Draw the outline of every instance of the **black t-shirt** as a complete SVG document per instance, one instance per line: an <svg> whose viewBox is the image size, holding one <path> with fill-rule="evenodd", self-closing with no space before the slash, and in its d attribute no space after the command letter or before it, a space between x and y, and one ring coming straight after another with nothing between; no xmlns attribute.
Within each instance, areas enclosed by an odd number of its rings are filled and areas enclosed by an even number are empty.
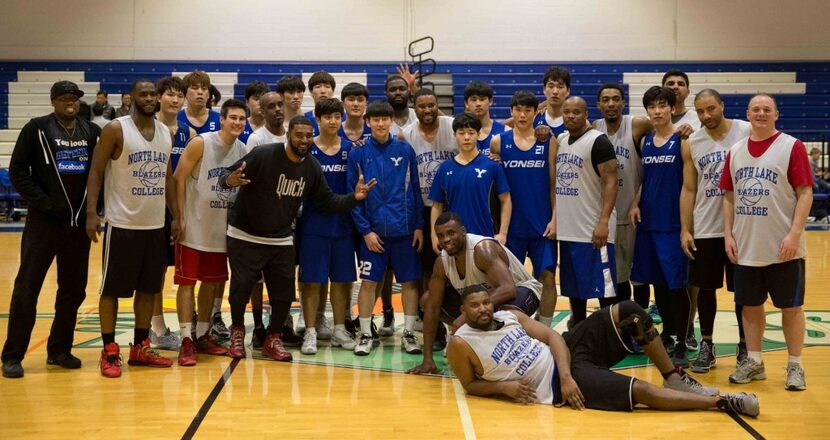
<svg viewBox="0 0 830 440"><path fill-rule="evenodd" d="M599 176L598 165L603 163L609 160L616 159L616 153L613 145L604 133L596 138L592 147L591 154L591 161L594 170ZM569 136L568 141L569 145L574 143L586 133L581 134L577 137Z"/></svg>
<svg viewBox="0 0 830 440"><path fill-rule="evenodd" d="M57 117L53 114L48 120L44 132L53 149L55 165L73 212L77 213L84 210L86 185L91 159L91 152L100 134L100 129L97 125L93 125L77 118L74 129L67 130L58 122Z"/></svg>

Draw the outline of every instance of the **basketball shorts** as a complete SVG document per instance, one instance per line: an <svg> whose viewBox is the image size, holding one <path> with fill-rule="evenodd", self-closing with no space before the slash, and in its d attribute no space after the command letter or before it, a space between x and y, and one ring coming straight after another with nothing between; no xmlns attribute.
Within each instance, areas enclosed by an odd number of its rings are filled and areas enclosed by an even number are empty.
<svg viewBox="0 0 830 440"><path fill-rule="evenodd" d="M636 228L633 224L619 225L616 226L615 252L617 283L621 283L630 281L631 272L633 263L634 245L636 233Z"/></svg>
<svg viewBox="0 0 830 440"><path fill-rule="evenodd" d="M645 231L639 228L636 233L633 268L632 267L631 281L660 286L666 286L670 289L679 289L687 286L688 259L680 246L679 232L667 232Z"/></svg>
<svg viewBox="0 0 830 440"><path fill-rule="evenodd" d="M587 299L594 298L607 298L616 297L616 278L615 245L610 243L599 249L594 249L593 243L584 243L564 241L559 241L560 251L560 272L559 276L561 295L571 298Z"/></svg>
<svg viewBox="0 0 830 440"><path fill-rule="evenodd" d="M763 305L769 295L775 307L780 308L789 308L802 306L804 302L805 286L805 259L794 259L786 262L759 267L736 265L734 270L735 298L735 303L747 306L758 306Z"/></svg>
<svg viewBox="0 0 830 440"><path fill-rule="evenodd" d="M695 246L697 250L694 254L695 258L689 262L689 285L705 289L719 289L723 287L724 273L726 278L727 290L734 292L734 264L731 262L726 254L724 241L724 237L709 238L695 239Z"/></svg>
<svg viewBox="0 0 830 440"><path fill-rule="evenodd" d="M416 249L412 244L413 236L409 235L404 237L382 238L384 251L380 253L370 251L366 245L365 240L361 242L359 271L361 279L376 282L382 282L387 268L391 268L397 282L402 283L420 280L422 276L421 260Z"/></svg>
<svg viewBox="0 0 830 440"><path fill-rule="evenodd" d="M223 252L206 252L191 248L178 243L175 245L176 255L176 263L175 268L174 283L178 285L193 286L198 281L205 283L220 283L228 280L228 271L227 254Z"/></svg>
<svg viewBox="0 0 830 440"><path fill-rule="evenodd" d="M160 293L162 289L162 279L166 269L166 240L164 228L148 230L136 230L117 228L107 224L105 233L103 249L103 266L101 295L123 298L131 297L135 291L148 294Z"/></svg>
<svg viewBox="0 0 830 440"><path fill-rule="evenodd" d="M555 273L557 262L557 241L548 239L542 236L529 238L511 236L508 232L506 247L517 257L520 262L524 263L526 258L530 258L533 269L534 275L537 279L540 278L543 271L548 270Z"/></svg>
<svg viewBox="0 0 830 440"><path fill-rule="evenodd" d="M356 281L356 264L353 237L352 235L341 237L324 237L310 234L306 234L301 238L302 248L298 248L299 260L299 281L305 283L325 283L329 281L336 283L348 283Z"/></svg>

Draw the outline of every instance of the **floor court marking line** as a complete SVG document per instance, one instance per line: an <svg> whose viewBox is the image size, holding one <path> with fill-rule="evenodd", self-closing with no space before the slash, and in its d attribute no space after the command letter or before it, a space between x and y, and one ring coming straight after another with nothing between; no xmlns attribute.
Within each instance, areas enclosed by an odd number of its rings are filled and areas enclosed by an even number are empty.
<svg viewBox="0 0 830 440"><path fill-rule="evenodd" d="M187 439L188 440L192 439L204 419L218 396L221 392L225 384L229 381L231 376L235 370L241 359L235 357L231 362L217 383L200 408L186 431L182 437L183 440Z"/></svg>
<svg viewBox="0 0 830 440"><path fill-rule="evenodd" d="M453 386L460 417L466 440L473 440L477 439L465 395L466 394L463 387L458 379L453 378L452 381Z"/></svg>
<svg viewBox="0 0 830 440"><path fill-rule="evenodd" d="M765 437L764 437L750 425L739 415L733 411L729 411L728 414L732 419L756 440L765 440Z"/></svg>

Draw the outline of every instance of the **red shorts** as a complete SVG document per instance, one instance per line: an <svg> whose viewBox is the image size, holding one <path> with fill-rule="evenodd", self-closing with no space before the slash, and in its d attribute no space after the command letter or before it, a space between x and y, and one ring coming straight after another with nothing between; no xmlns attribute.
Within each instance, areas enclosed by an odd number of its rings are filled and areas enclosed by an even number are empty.
<svg viewBox="0 0 830 440"><path fill-rule="evenodd" d="M175 248L175 270L174 283L178 285L195 285L197 281L209 283L217 283L227 281L228 277L227 254L218 252L207 252L201 251L176 243Z"/></svg>

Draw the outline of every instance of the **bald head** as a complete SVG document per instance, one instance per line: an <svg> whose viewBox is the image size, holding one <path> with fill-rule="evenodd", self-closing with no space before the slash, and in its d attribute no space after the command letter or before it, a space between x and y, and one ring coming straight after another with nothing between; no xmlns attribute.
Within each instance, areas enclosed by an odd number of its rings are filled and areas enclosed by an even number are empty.
<svg viewBox="0 0 830 440"><path fill-rule="evenodd" d="M563 118L564 124L569 132L573 135L578 135L585 131L588 125L587 117L588 113L586 101L582 98L577 96L571 96L564 101L563 108Z"/></svg>
<svg viewBox="0 0 830 440"><path fill-rule="evenodd" d="M275 92L268 92L260 96L259 102L260 106L260 110L271 132L276 133L277 127L281 127L284 121L284 99L283 95Z"/></svg>
<svg viewBox="0 0 830 440"><path fill-rule="evenodd" d="M565 100L564 106L576 106L580 108L587 113L587 102L582 98L578 96L571 96Z"/></svg>
<svg viewBox="0 0 830 440"><path fill-rule="evenodd" d="M771 105L777 112L777 103L772 95L764 93L758 93L753 96L749 101L748 108L750 108L754 105Z"/></svg>

